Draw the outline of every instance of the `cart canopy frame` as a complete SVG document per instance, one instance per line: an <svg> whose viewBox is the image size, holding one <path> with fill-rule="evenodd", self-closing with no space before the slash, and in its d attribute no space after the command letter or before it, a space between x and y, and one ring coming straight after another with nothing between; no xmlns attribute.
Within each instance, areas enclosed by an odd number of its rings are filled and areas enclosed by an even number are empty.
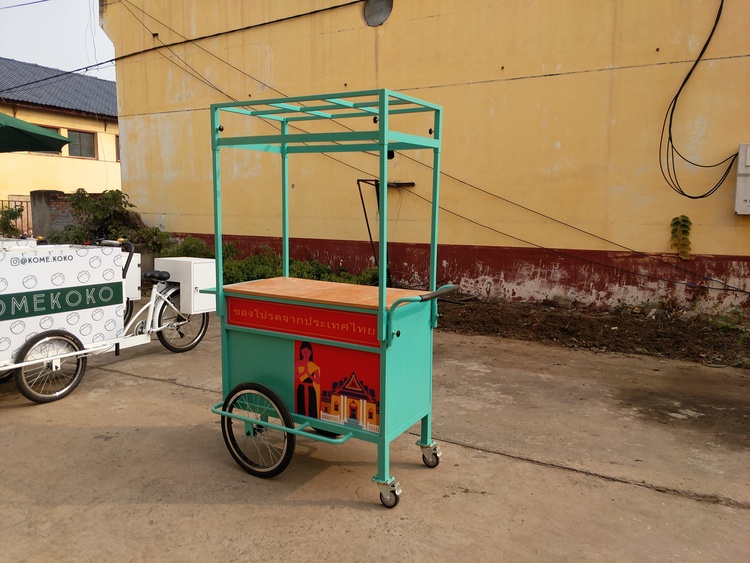
<svg viewBox="0 0 750 563"><path fill-rule="evenodd" d="M374 152L379 155L379 180L381 186L388 186L388 155L390 151L399 151L431 149L433 156L429 281L429 292L436 291L437 249L441 139L442 135L442 107L387 89L374 90L214 104L210 107L212 139L217 312L223 318L226 314L223 277L220 152L222 148L244 149L279 154L281 161L282 262L283 277L289 277L289 155L305 153ZM379 259L378 340L388 340L386 298L387 264L388 189L380 189L379 194ZM243 115L251 120L250 128L256 127L253 121L276 124L279 131L274 134L232 136L232 132L222 124L222 117L227 113ZM431 114L432 124L422 135L397 130L391 117L421 113ZM307 132L301 127L308 122L319 122L315 132ZM432 302L432 325L437 325L437 299ZM335 124L337 131L325 130Z"/></svg>

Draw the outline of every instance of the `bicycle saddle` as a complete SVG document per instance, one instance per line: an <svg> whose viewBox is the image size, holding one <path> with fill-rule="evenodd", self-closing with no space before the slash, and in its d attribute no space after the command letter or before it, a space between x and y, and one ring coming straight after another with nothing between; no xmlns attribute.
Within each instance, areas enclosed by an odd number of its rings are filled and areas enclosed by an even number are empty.
<svg viewBox="0 0 750 563"><path fill-rule="evenodd" d="M170 277L170 273L166 271L152 270L143 274L143 278L154 281L162 281L160 282L167 281Z"/></svg>

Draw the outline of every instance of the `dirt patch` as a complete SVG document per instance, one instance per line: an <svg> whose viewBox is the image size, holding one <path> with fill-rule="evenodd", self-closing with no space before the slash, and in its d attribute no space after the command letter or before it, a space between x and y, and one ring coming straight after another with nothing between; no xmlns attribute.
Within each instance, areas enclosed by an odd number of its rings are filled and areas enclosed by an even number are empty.
<svg viewBox="0 0 750 563"><path fill-rule="evenodd" d="M723 365L750 369L750 333L738 319L700 315L677 308L661 307L631 307L607 311L597 311L578 308L566 303L547 302L538 304L478 300L467 296L440 302L439 328L445 330L467 334L495 336L578 349L649 355L713 365Z"/></svg>

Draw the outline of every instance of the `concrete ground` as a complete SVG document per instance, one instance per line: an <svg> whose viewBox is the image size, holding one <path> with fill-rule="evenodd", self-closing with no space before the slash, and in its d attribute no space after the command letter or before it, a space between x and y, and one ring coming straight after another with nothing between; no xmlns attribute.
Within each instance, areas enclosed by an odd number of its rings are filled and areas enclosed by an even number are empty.
<svg viewBox="0 0 750 563"><path fill-rule="evenodd" d="M29 403L9 384L0 385L0 483L1 561L254 561L258 560L303 561L750 561L750 372L642 357L571 351L521 342L436 332L435 344L434 435L444 453L438 469L423 466L414 433L406 432L391 445L391 471L404 488L400 503L393 511L383 508L371 479L377 467L375 446L355 440L336 446L301 438L289 468L277 478L262 480L246 474L234 462L223 444L219 419L209 407L220 400L220 340L216 318L207 337L193 352L172 355L158 343L92 358L81 386L65 400L45 405Z"/></svg>

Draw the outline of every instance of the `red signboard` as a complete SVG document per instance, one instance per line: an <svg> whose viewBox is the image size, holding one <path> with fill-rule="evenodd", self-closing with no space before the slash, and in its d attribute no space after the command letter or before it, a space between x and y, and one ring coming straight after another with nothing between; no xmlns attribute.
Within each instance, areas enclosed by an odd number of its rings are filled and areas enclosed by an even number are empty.
<svg viewBox="0 0 750 563"><path fill-rule="evenodd" d="M228 308L227 321L231 325L309 337L319 338L379 348L380 343L377 338L377 316L372 314L288 304L234 297L227 297Z"/></svg>

